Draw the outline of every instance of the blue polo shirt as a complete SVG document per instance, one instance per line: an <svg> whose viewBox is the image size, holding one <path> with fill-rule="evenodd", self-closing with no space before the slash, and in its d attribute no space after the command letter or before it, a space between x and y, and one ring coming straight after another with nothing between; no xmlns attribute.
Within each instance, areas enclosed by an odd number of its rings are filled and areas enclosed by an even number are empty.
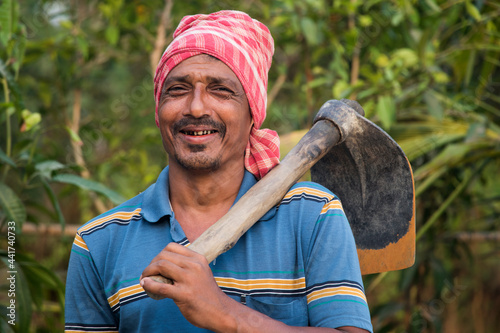
<svg viewBox="0 0 500 333"><path fill-rule="evenodd" d="M293 186L278 206L271 209L228 251L220 256L210 264L216 282L228 296L275 319L294 326L308 326L329 327L353 326L372 331L370 316L362 283L357 254L352 233L338 198L322 186L311 182L301 182ZM188 241L169 204L168 167L162 171L157 181L144 192L80 227L74 241L68 271L66 290L66 332L208 332L190 324L182 315L171 299L156 301L147 296L139 283L140 274L156 255L170 242L188 245ZM254 176L246 171L236 201L256 183Z"/></svg>

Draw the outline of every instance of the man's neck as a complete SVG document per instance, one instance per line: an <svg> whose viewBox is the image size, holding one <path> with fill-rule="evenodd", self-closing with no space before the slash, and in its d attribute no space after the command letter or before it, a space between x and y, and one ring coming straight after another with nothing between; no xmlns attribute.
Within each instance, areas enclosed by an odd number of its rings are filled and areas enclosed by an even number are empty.
<svg viewBox="0 0 500 333"><path fill-rule="evenodd" d="M234 202L238 194L244 175L244 167L235 168L206 172L194 172L172 164L169 168L169 193L171 205L177 221L179 222L190 242L194 241L200 234L226 214L229 209Z"/></svg>

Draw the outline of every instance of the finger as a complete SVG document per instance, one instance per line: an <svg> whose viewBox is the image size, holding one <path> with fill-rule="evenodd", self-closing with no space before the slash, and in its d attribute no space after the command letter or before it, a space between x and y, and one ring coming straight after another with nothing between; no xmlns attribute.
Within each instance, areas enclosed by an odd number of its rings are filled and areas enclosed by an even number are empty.
<svg viewBox="0 0 500 333"><path fill-rule="evenodd" d="M162 260L174 260L172 254L177 254L182 256L183 260L185 260L188 258L197 258L197 260L203 260L204 256L201 255L193 251L182 245L173 242L170 243L163 249L151 260L150 264Z"/></svg>
<svg viewBox="0 0 500 333"><path fill-rule="evenodd" d="M204 256L182 245L175 243L170 243L163 249L160 255L158 255L158 259L162 260L166 260L170 261L183 268L188 268L193 266L191 265L197 265L208 266L208 262Z"/></svg>
<svg viewBox="0 0 500 333"><path fill-rule="evenodd" d="M152 260L150 264L160 260L164 260L167 259L167 258L170 253L174 253L179 252L179 249L176 249L177 245L183 247L183 246L178 244L174 242L172 242L166 245ZM173 249L174 251L171 250Z"/></svg>
<svg viewBox="0 0 500 333"><path fill-rule="evenodd" d="M200 258L198 259L205 258L204 256L190 249L189 247L181 245L177 243L172 242L167 245L163 250L163 251L175 253L180 254L187 257Z"/></svg>
<svg viewBox="0 0 500 333"><path fill-rule="evenodd" d="M143 278L156 275L161 275L165 277L173 280L177 280L182 275L183 267L180 265L185 265L181 259L173 260L172 261L172 257L176 257L180 255L173 254L169 255L170 259L164 259L158 260L149 264L143 271L141 275L142 279Z"/></svg>
<svg viewBox="0 0 500 333"><path fill-rule="evenodd" d="M155 296L152 298L157 299L169 298L173 299L175 294L175 290L173 285L167 283L157 282L153 278L149 277L145 277L140 280L140 284L145 291L150 295Z"/></svg>
<svg viewBox="0 0 500 333"><path fill-rule="evenodd" d="M174 263L181 267L185 267L184 263L190 260L190 257L178 253L184 251L178 251L181 249L176 249L175 246L167 246L154 258L153 258L149 264L143 272L143 276L149 276L157 273L152 270L155 266L153 265L161 261L169 261ZM175 252L170 251L173 248ZM182 245L176 244L182 247ZM176 243L171 243L174 244Z"/></svg>

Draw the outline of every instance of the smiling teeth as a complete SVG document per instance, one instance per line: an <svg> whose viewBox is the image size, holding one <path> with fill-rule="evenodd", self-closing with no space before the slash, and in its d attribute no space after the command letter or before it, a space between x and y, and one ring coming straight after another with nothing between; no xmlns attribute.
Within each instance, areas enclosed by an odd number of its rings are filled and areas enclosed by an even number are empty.
<svg viewBox="0 0 500 333"><path fill-rule="evenodd" d="M186 134L188 135L195 136L199 136L211 134L215 133L215 131L211 130L206 130L202 131L187 131Z"/></svg>

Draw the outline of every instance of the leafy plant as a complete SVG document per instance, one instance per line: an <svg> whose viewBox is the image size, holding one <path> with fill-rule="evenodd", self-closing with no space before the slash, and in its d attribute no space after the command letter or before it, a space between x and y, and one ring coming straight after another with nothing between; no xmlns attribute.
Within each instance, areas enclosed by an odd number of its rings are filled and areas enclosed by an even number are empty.
<svg viewBox="0 0 500 333"><path fill-rule="evenodd" d="M32 306L23 308L27 329L35 330L27 318L44 312L50 300L62 322L60 273L52 276L45 268L65 265L63 257L53 266L58 256L34 265L35 251L29 245L30 238L21 232L24 221L42 224L77 225L146 188L167 162L154 120L152 72L176 25L185 14L206 13L228 8L246 11L269 27L275 39L274 61L269 76L268 115L264 126L276 129L282 136L284 154L303 135L316 111L328 99L355 98L364 108L367 116L388 131L404 149L413 167L417 193L417 263L410 269L364 277L375 330L381 332L495 331L499 327L498 316L482 304L500 305L495 296L500 288L497 277L500 272L494 261L499 254L494 242L500 214L500 186L498 178L500 147L500 20L500 5L489 1L326 0L185 1L155 0L146 2L105 0L98 3L27 0L22 3L4 0L0 9L0 77L2 89L0 99L0 225L15 219L18 235L19 266L27 284ZM48 330L49 322L43 318L38 331ZM44 282L40 290L35 288L37 279Z"/></svg>
<svg viewBox="0 0 500 333"><path fill-rule="evenodd" d="M2 234L0 257L4 266L15 272L16 325L7 325L8 317L2 316L1 327L7 331L30 332L33 307L40 310L45 306L44 302L51 297L58 302L60 313L64 303L64 285L59 276L35 260L31 254L27 252L23 244L23 225L26 221L42 223L48 220L57 221L64 228L65 220L54 185L57 183L70 184L84 190L99 193L110 199L115 205L125 200L118 194L100 183L76 174L80 169L78 166L66 165L51 159L45 154L39 140L43 136L42 117L41 113L28 110L25 104L22 88L19 84L21 67L25 54L27 34L25 25L19 21L19 2L6 0L2 2L0 9L0 80L2 87L2 95L0 101L0 124L6 130L2 130L0 154L0 227ZM9 251L4 250L7 238L7 222L14 222L16 229L15 241L9 242ZM9 291L9 281L4 280L0 286L2 290ZM7 306L2 305L1 313L8 314ZM51 203L52 209L47 208L45 200Z"/></svg>

